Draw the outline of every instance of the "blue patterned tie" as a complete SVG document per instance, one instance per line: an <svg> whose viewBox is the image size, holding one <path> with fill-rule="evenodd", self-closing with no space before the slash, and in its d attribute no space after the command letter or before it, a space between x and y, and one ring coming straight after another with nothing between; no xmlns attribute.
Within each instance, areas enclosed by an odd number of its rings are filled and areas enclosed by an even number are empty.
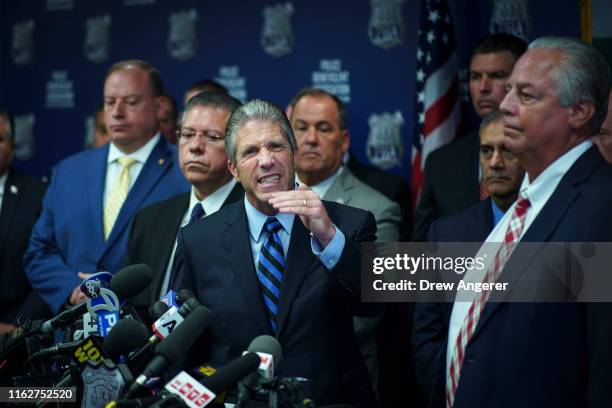
<svg viewBox="0 0 612 408"><path fill-rule="evenodd" d="M285 264L284 252L280 238L277 233L282 227L279 221L274 217L268 217L264 225L263 229L267 234L259 255L258 266L258 278L260 282L263 298L269 317L273 332L276 332L278 308L280 296L280 292Z"/></svg>
<svg viewBox="0 0 612 408"><path fill-rule="evenodd" d="M202 218L205 214L205 212L203 208L201 203L197 203L193 208L190 217L188 224L189 225L198 220Z"/></svg>

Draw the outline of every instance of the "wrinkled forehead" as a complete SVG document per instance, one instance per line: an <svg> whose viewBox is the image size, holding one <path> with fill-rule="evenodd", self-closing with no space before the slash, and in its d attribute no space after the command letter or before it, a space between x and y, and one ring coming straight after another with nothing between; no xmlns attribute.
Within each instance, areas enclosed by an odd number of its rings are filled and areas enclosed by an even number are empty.
<svg viewBox="0 0 612 408"><path fill-rule="evenodd" d="M263 144L271 142L280 142L289 143L287 138L284 134L280 125L273 120L267 119L254 118L246 121L236 130L236 145L239 147L244 144Z"/></svg>
<svg viewBox="0 0 612 408"><path fill-rule="evenodd" d="M503 145L504 138L503 127L504 127L503 118L490 123L480 132L480 144L482 145L499 146Z"/></svg>
<svg viewBox="0 0 612 408"><path fill-rule="evenodd" d="M529 50L517 61L510 77L510 82L532 84L547 82L552 82L552 77L557 69L561 66L564 60L564 55L561 50L544 48L538 48Z"/></svg>

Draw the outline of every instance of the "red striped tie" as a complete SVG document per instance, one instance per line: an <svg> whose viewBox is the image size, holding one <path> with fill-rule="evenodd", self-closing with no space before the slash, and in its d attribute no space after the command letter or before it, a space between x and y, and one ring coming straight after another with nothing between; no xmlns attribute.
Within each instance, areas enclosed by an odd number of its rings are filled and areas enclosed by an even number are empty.
<svg viewBox="0 0 612 408"><path fill-rule="evenodd" d="M490 291L482 291L480 297L472 302L469 309L465 320L458 334L452 353L449 366L446 374L446 407L449 408L453 407L457 388L466 348L472 338L478 323L479 319L489 297ZM525 224L525 220L530 204L529 200L525 197L521 195L518 200L514 209L505 237L504 242L500 247L494 259L492 267L488 270L483 279L483 283L492 283L497 281L506 262L511 255L517 242L518 242Z"/></svg>

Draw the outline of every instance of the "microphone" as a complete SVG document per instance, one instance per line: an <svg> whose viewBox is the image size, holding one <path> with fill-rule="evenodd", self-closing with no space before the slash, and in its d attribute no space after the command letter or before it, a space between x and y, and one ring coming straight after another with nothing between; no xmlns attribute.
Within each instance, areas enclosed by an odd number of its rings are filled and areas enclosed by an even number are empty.
<svg viewBox="0 0 612 408"><path fill-rule="evenodd" d="M199 306L200 304L195 297L190 297L185 300L178 309L172 305L162 316L153 323L152 329L156 336L161 340L168 336L177 326L183 322L184 318ZM156 342L160 340L155 341L152 336L151 342Z"/></svg>
<svg viewBox="0 0 612 408"><path fill-rule="evenodd" d="M255 353L249 352L216 371L214 375L205 377L200 382L183 370L169 382L165 385L165 389L169 392L176 395L180 398L189 406L205 407L215 400L216 396L221 393L226 391L242 379L257 369L260 363L260 357Z"/></svg>
<svg viewBox="0 0 612 408"><path fill-rule="evenodd" d="M210 322L212 314L210 310L203 306L199 306L192 312L187 317L177 328L170 333L166 339L157 345L154 357L145 368L141 375L133 382L126 394L126 398L133 397L144 385L151 378L157 376L163 371L172 363L181 363L185 357L185 353L206 328Z"/></svg>
<svg viewBox="0 0 612 408"><path fill-rule="evenodd" d="M155 321L161 317L164 313L166 313L169 308L169 306L165 303L161 301L157 301L150 306L148 310L149 318L150 316L151 320Z"/></svg>
<svg viewBox="0 0 612 408"><path fill-rule="evenodd" d="M123 268L114 275L109 285L109 289L119 298L124 299L134 297L149 286L152 278L152 271L147 265L141 264L136 264ZM56 316L44 322L40 329L42 333L51 333L53 330L62 328L72 323L87 311L87 307L88 303L85 301L77 305L60 313Z"/></svg>
<svg viewBox="0 0 612 408"><path fill-rule="evenodd" d="M102 347L105 354L109 356L115 363L119 363L120 357L134 351L147 341L148 335L148 330L142 323L132 319L122 319L116 324L105 339Z"/></svg>
<svg viewBox="0 0 612 408"><path fill-rule="evenodd" d="M266 335L261 335L254 339L248 347L248 352L255 352L260 358L260 363L256 373L252 373L239 383L239 391L235 408L239 408L244 407L246 403L250 400L252 394L261 383L262 379L268 381L273 379L275 369L278 365L281 357L282 351L281 345L274 337Z"/></svg>

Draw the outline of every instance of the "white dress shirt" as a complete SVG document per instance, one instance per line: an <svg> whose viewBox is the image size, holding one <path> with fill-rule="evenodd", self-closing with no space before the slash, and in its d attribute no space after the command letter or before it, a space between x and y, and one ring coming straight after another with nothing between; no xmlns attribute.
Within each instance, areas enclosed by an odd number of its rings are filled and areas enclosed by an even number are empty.
<svg viewBox="0 0 612 408"><path fill-rule="evenodd" d="M307 186L312 190L321 198L322 198L329 189L333 183L343 170L344 166L340 166L338 170L332 175L324 180L313 186ZM305 184L300 180L298 175L296 173L296 181L300 184Z"/></svg>
<svg viewBox="0 0 612 408"><path fill-rule="evenodd" d="M530 207L526 214L525 223L519 238L519 242L552 195L565 174L578 159L583 154L593 145L590 139L582 142L564 154L550 165L534 180L530 181L526 173L519 192L530 200ZM504 241L507 229L515 207L516 201L506 212L504 216L485 240L485 244L480 248L476 257L482 257L486 254L485 268L481 270L473 269L467 271L463 281L470 282L482 282L485 274L492 266L497 251ZM446 363L447 371L450 364L452 352L455 347L455 341L469 311L472 301L456 301L453 306L449 324Z"/></svg>
<svg viewBox="0 0 612 408"><path fill-rule="evenodd" d="M149 156L161 137L159 132L158 133L144 145L137 150L127 155L120 150L112 143L109 144L109 150L107 158L107 164L105 180L105 184L103 198L103 207L105 209L108 196L121 172L121 166L118 161L119 157L126 156L130 157L135 160L134 164L129 168L130 180L130 191Z"/></svg>
<svg viewBox="0 0 612 408"><path fill-rule="evenodd" d="M8 171L1 176L0 177L0 212L2 208L3 199L5 190L6 181L8 176Z"/></svg>

